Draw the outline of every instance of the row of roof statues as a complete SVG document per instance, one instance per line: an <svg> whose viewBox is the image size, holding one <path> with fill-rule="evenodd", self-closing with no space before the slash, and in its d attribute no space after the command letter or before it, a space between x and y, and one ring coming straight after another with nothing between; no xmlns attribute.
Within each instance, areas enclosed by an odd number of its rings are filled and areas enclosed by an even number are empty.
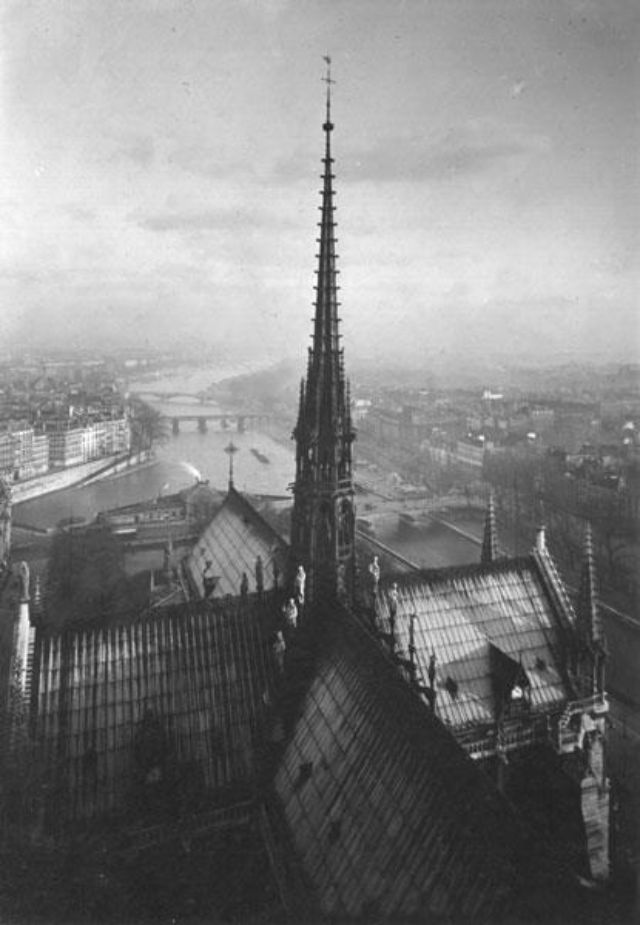
<svg viewBox="0 0 640 925"><path fill-rule="evenodd" d="M286 638L291 639L297 629L299 613L304 606L305 602L306 573L301 563L297 568L293 583L293 596L288 598L282 608L283 628L276 630L272 639L271 648L276 669L279 675L284 674L284 661L287 645Z"/></svg>

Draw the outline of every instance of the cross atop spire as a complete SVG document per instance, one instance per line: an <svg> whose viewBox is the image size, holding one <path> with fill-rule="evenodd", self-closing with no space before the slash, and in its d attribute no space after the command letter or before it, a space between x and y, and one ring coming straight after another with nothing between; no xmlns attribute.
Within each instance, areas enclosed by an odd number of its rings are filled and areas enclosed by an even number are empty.
<svg viewBox="0 0 640 925"><path fill-rule="evenodd" d="M331 85L336 83L331 77L331 60L330 56L323 56L323 59L327 66L326 75L321 79L327 84L326 111L326 120L323 127L326 132L329 132L333 130L333 125L331 122L330 114L331 94Z"/></svg>

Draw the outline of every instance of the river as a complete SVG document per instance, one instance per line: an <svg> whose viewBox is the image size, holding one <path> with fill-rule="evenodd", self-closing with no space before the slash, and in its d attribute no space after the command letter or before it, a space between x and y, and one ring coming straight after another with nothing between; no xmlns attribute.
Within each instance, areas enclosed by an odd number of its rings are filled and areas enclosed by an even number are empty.
<svg viewBox="0 0 640 925"><path fill-rule="evenodd" d="M68 489L14 505L14 523L47 530L67 518L93 520L99 511L154 498L161 494L174 493L194 483L194 469L216 489L225 489L228 483L229 457L225 450L231 440L238 449L233 458L234 483L239 490L254 494L286 496L294 475L294 444L280 443L260 431L209 428L206 433L199 432L195 423L182 424L180 434L171 434L165 443L157 447L155 461L147 465L92 484ZM440 524L419 527L409 532L397 529L397 523L392 520L384 530L381 539L424 568L477 561L479 553L477 546ZM129 383L130 391L154 390L183 392L196 394L212 382L230 375L251 372L250 368L218 369L216 376L209 369L177 370L175 374L137 380ZM152 403L167 416L225 410L212 404L186 403L184 399Z"/></svg>
<svg viewBox="0 0 640 925"><path fill-rule="evenodd" d="M229 456L223 451L232 439L238 450L234 455L234 481L237 489L258 494L285 495L294 473L293 449L277 443L268 436L257 431L238 433L234 430L209 429L207 433L200 433L195 423L181 424L181 432L156 447L156 459L153 463L89 485L71 488L14 505L14 523L44 529L53 527L63 519L72 518L92 520L99 511L155 498L160 494L174 493L194 483L194 469L216 489L225 489L228 483ZM143 377L129 382L129 391L157 390L196 394L212 383L234 375L241 375L253 371L251 366L220 367L215 368L180 368L171 373ZM149 402L167 416L222 411L216 404L187 403L184 399L164 403Z"/></svg>
<svg viewBox="0 0 640 925"><path fill-rule="evenodd" d="M91 520L102 510L117 507L156 497L160 494L174 493L194 482L193 468L216 489L225 489L228 483L229 458L224 449L231 439L238 450L234 455L234 483L239 490L258 494L285 495L294 473L293 449L277 443L268 436L256 431L247 431L241 434L234 431L211 430L204 434L199 433L194 425L185 425L179 435L171 437L156 450L156 462L89 485L67 489L15 505L13 514L16 524L45 528L55 526L60 520L73 517ZM251 451L256 450L267 462L261 460Z"/></svg>

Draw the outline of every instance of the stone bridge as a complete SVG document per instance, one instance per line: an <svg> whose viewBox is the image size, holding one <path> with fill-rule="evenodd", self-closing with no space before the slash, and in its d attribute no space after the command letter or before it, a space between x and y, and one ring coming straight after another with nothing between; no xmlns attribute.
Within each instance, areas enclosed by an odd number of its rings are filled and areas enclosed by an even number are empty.
<svg viewBox="0 0 640 925"><path fill-rule="evenodd" d="M217 423L222 430L234 428L238 433L242 433L250 427L263 427L271 421L271 416L263 412L221 412L207 412L190 414L178 413L174 415L165 415L166 419L171 421L173 435L179 434L181 423L197 423L198 430L202 433L207 433L209 424Z"/></svg>
<svg viewBox="0 0 640 925"><path fill-rule="evenodd" d="M205 392L193 393L189 393L178 391L163 391L150 389L148 390L138 390L131 394L143 400L169 401L176 398L185 399L193 403L204 403L207 399Z"/></svg>

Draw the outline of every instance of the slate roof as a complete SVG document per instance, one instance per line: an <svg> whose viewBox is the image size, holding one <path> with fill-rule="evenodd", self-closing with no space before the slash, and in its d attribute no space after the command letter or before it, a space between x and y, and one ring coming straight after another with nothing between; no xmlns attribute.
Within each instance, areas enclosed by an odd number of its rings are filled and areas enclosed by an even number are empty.
<svg viewBox="0 0 640 925"><path fill-rule="evenodd" d="M245 607L224 610L208 601L156 612L127 626L58 632L37 631L33 684L33 726L36 755L42 766L43 782L55 798L49 808L62 824L125 810L136 783L150 775L151 782L196 775L204 793L250 792L256 775L256 757L264 725L265 695L269 682L269 668L255 608Z"/></svg>
<svg viewBox="0 0 640 925"><path fill-rule="evenodd" d="M510 902L523 847L522 834L512 808L404 680L377 644L349 614L341 614L315 667L297 720L275 775L275 790L302 869L322 914L339 918L362 916L363 921L388 918L397 921L435 916L493 921Z"/></svg>
<svg viewBox="0 0 640 925"><path fill-rule="evenodd" d="M199 538L185 564L188 575L200 597L204 596L203 576L207 561L212 562L206 574L219 578L214 591L215 596L239 595L243 572L247 575L250 591L256 591L256 562L259 555L262 561L265 588L272 588L274 581L274 559L278 564L279 573L282 575L286 561L287 546L279 535L241 494L231 487L223 503Z"/></svg>
<svg viewBox="0 0 640 925"><path fill-rule="evenodd" d="M414 625L415 660L420 681L427 686L430 655L436 656L436 713L445 722L458 729L492 723L498 719L495 696L495 679L496 650L523 667L528 682L531 712L543 712L560 706L570 696L562 670L562 650L563 628L557 604L548 593L547 583L536 556L491 563L397 576L399 598L395 630L397 644L404 658L409 658L411 614L415 614ZM378 623L385 633L390 631L389 590L391 582L386 582L378 602Z"/></svg>

